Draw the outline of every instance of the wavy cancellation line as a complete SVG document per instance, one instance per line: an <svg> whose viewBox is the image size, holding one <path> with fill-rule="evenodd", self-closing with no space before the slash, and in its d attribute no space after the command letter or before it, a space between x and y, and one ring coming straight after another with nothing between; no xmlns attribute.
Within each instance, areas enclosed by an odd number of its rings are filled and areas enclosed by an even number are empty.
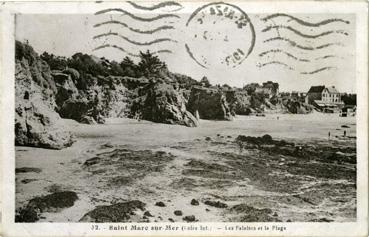
<svg viewBox="0 0 369 237"><path fill-rule="evenodd" d="M276 30L282 29L286 29L293 32L298 35L305 38L313 38L313 39L328 35L333 34L339 34L347 36L349 34L345 31L341 30L337 30L333 31L333 30L323 32L315 35L302 33L302 32L290 26L279 25L275 25L273 26L269 26L262 30L262 32L267 32L273 29L278 29Z"/></svg>
<svg viewBox="0 0 369 237"><path fill-rule="evenodd" d="M304 62L311 62L311 60L309 59L301 58L297 57L291 53L288 52L281 49L272 49L270 50L264 51L260 53L259 52L259 57L263 57L270 54L283 54L287 56L289 58L291 58L297 61ZM343 58L336 55L334 55L330 54L330 55L319 56L319 57L314 58L315 61L320 60L331 58L338 58L343 59Z"/></svg>
<svg viewBox="0 0 369 237"><path fill-rule="evenodd" d="M290 45L303 50L314 50L321 49L332 46L345 46L341 43L329 43L318 46L317 47L307 46L300 45L294 41L291 40L287 38L281 37L273 37L275 38L270 38L266 40L262 41L265 43L275 41L284 41L289 43Z"/></svg>
<svg viewBox="0 0 369 237"><path fill-rule="evenodd" d="M350 21L345 20L340 18L334 18L328 19L318 22L314 23L312 22L308 22L304 20L298 18L288 14L282 13L275 13L277 14L272 14L261 19L264 21L267 21L277 17L286 17L291 19L289 20L292 20L302 25L312 27L318 27L324 25L325 25L336 22L341 23L350 24Z"/></svg>
<svg viewBox="0 0 369 237"><path fill-rule="evenodd" d="M170 1L162 2L152 6L145 6L139 5L131 1L127 1L127 3L128 3L133 7L140 10L144 10L151 11L156 10L162 8L174 6L179 8L174 11L177 11L183 8L182 5L174 1Z"/></svg>
<svg viewBox="0 0 369 237"><path fill-rule="evenodd" d="M169 38L159 38L151 41L145 42L140 42L132 40L116 32L108 32L110 33L105 33L98 35L94 36L93 39L98 39L102 37L115 36L117 36L132 44L140 46L146 46L158 43L165 42L172 42L177 43L177 41Z"/></svg>
<svg viewBox="0 0 369 237"><path fill-rule="evenodd" d="M135 57L140 57L140 55L138 54L134 54L129 52L121 47L114 44L106 44L99 46L92 50L94 51L106 48L114 48L119 50L125 53L130 56ZM164 49L165 50L160 50L152 52L150 52L154 54L165 53L174 53L170 50Z"/></svg>
<svg viewBox="0 0 369 237"><path fill-rule="evenodd" d="M114 24L118 24L129 29L130 30L136 33L145 34L152 34L160 31L174 29L174 27L173 26L165 25L155 28L151 30L142 30L135 28L133 28L129 26L125 23L120 21L114 20L110 20L108 21L107 21L95 24L94 27L99 27L105 25Z"/></svg>
<svg viewBox="0 0 369 237"><path fill-rule="evenodd" d="M295 70L294 68L285 63L278 61L271 61L269 62L257 65L258 67L262 67L270 65L279 65L284 66L284 67L289 69L290 70ZM328 67L323 67L312 71L302 72L299 73L301 74L314 74L322 72L328 70L336 69L336 67L326 66Z"/></svg>
<svg viewBox="0 0 369 237"><path fill-rule="evenodd" d="M274 54L279 53L286 55L288 57L293 59L297 61L306 62L310 62L310 60L308 59L299 58L290 53L285 51L281 49L270 49L272 50L265 51L259 54L259 57L262 57L269 54L274 53Z"/></svg>
<svg viewBox="0 0 369 237"><path fill-rule="evenodd" d="M133 19L140 21L147 22L149 22L159 20L165 18L180 18L178 15L174 14L160 14L154 17L152 17L146 18L137 16L127 11L120 8L108 8L110 9L106 9L96 12L95 15L98 15L116 11L125 14L123 15L127 15Z"/></svg>
<svg viewBox="0 0 369 237"><path fill-rule="evenodd" d="M330 58L337 58L344 59L341 57L336 56L338 55L324 55L326 56L321 56L314 59L317 60L318 60Z"/></svg>
<svg viewBox="0 0 369 237"><path fill-rule="evenodd" d="M336 67L332 67L328 66L330 67L323 67L313 71L307 72L301 72L301 74L313 74L325 71L327 70L336 69Z"/></svg>
<svg viewBox="0 0 369 237"><path fill-rule="evenodd" d="M257 65L257 66L261 68L262 67L270 65L281 65L289 69L290 70L295 70L294 68L285 63L278 61L272 61L265 63Z"/></svg>

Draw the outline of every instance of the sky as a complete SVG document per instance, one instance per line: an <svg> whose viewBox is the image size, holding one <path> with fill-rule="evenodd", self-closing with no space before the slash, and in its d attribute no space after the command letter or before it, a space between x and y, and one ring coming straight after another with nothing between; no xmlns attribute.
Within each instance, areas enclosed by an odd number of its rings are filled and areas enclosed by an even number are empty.
<svg viewBox="0 0 369 237"><path fill-rule="evenodd" d="M199 80L206 75L212 84L226 84L239 87L249 83L270 81L279 82L280 91L306 91L313 85L335 86L340 92L356 92L355 67L355 16L346 14L300 14L280 15L247 13L247 5L241 3L237 5L214 5L195 10L203 5L187 5L183 1L182 6L172 5L161 7L154 10L139 8L123 2L117 7L123 11L111 11L99 14L79 15L24 14L16 16L16 25L15 36L17 40L26 41L40 54L45 51L56 55L69 57L78 52L85 53L120 61L127 55L136 61L140 59L134 56L141 51L159 51L158 56L166 62L170 71L187 75ZM156 5L141 2L140 6L151 7ZM101 10L108 9L102 5Z"/></svg>

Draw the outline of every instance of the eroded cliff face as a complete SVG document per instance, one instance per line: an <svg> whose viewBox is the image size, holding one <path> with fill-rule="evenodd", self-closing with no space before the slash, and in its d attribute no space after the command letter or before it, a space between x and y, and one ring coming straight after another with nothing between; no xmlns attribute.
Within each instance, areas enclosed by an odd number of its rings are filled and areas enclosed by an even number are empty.
<svg viewBox="0 0 369 237"><path fill-rule="evenodd" d="M186 105L186 100L183 94L184 93L181 89L175 88L169 84L159 83L153 84L148 85L140 90L139 93L141 96L136 99L133 103L131 113L132 117L139 117L139 118L155 122L171 124L175 124L184 125L190 127L194 127L198 126L198 120L187 110Z"/></svg>
<svg viewBox="0 0 369 237"><path fill-rule="evenodd" d="M46 67L39 68L37 63L32 63L31 66L26 58L22 58L21 60L16 59L15 78L15 145L31 146L54 149L60 149L72 145L73 141L72 135L68 130L58 114L54 110L55 106L55 101L53 87L49 84L43 84L48 81L42 75L49 75L50 70ZM38 75L38 77L36 82L34 75Z"/></svg>
<svg viewBox="0 0 369 237"><path fill-rule="evenodd" d="M108 81L111 78L103 78L89 77L89 85L84 89L78 90L76 86L80 78L75 79L68 73L56 71L52 74L56 83L57 91L56 97L57 111L63 118L70 118L82 123L104 123L104 118L118 117L122 117L126 116L129 102L127 97L130 93L119 80L113 81L109 83L98 82L102 80Z"/></svg>
<svg viewBox="0 0 369 237"><path fill-rule="evenodd" d="M225 95L222 91L216 89L194 86L191 91L188 102L187 106L189 111L193 114L198 114L200 119L217 120L232 120L233 116Z"/></svg>
<svg viewBox="0 0 369 237"><path fill-rule="evenodd" d="M249 115L253 113L281 113L302 114L306 114L312 112L312 107L304 103L291 99L279 98L276 96L270 97L262 94L256 93L252 93L250 96L246 91L238 90L240 91L230 90L225 92L227 102L231 111L231 114L236 115Z"/></svg>

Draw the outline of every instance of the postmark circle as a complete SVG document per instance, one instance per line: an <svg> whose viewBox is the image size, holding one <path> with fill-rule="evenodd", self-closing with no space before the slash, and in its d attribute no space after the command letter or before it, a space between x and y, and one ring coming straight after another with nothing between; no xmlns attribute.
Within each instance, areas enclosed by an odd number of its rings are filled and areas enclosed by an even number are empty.
<svg viewBox="0 0 369 237"><path fill-rule="evenodd" d="M186 23L188 30L189 37L185 45L188 54L196 63L205 68L215 67L220 66L235 67L241 64L250 54L254 48L255 40L255 31L253 25L248 16L244 11L237 6L227 3L219 2L215 2L204 5L193 12Z"/></svg>

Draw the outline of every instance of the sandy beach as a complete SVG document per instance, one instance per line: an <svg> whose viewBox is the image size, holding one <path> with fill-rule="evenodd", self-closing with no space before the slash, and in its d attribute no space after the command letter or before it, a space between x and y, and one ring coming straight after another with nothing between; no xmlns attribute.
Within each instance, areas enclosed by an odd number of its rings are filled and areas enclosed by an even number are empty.
<svg viewBox="0 0 369 237"><path fill-rule="evenodd" d="M145 204L145 210L135 210L127 221L161 222L184 221L184 216L195 216L195 221L208 222L239 221L334 221L339 222L354 221L356 217L356 162L351 163L301 158L262 147L241 147L235 140L239 135L256 136L271 135L273 139L286 141L317 149L334 148L347 148L356 149L356 130L355 117L342 118L335 114L326 114L314 113L307 115L269 115L265 117L245 116L237 116L234 121L211 121L201 120L198 128L192 128L126 119L110 119L105 125L89 125L79 124L71 120L66 120L77 141L72 147L60 150L54 150L26 147L16 147L16 209L25 206L30 199L60 191L72 191L78 194L78 199L72 207L59 210L46 211L42 213L39 221L54 222L79 222L84 215L98 206L138 200ZM199 205L191 204L192 199L197 200ZM341 138L345 129L346 139ZM328 141L328 131L332 135Z"/></svg>

